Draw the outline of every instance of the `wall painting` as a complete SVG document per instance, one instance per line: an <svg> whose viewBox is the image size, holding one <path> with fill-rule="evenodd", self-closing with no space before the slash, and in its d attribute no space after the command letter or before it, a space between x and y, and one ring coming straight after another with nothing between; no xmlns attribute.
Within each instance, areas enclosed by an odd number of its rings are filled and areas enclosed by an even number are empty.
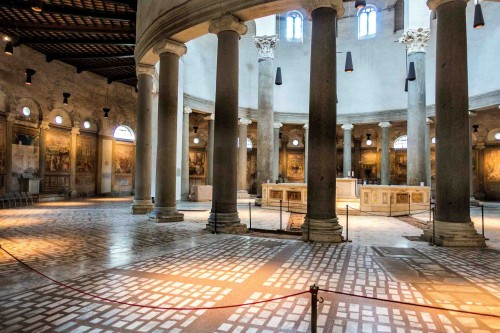
<svg viewBox="0 0 500 333"><path fill-rule="evenodd" d="M289 182L304 182L304 153L288 153L287 160L287 178Z"/></svg>
<svg viewBox="0 0 500 333"><path fill-rule="evenodd" d="M77 138L77 150L76 173L77 174L76 181L77 192L89 195L95 193L96 183L97 139L95 136L81 134Z"/></svg>
<svg viewBox="0 0 500 333"><path fill-rule="evenodd" d="M132 144L115 142L113 149L113 169L114 179L112 185L112 192L125 195L131 194L133 187L133 181L134 165L135 153L134 148L136 147Z"/></svg>

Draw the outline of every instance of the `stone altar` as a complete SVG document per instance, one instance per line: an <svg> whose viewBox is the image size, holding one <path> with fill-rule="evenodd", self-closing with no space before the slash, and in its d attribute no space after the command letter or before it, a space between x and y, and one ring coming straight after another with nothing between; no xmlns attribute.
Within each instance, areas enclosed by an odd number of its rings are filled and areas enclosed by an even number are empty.
<svg viewBox="0 0 500 333"><path fill-rule="evenodd" d="M380 212L387 213L388 216L406 215L410 212L413 213L430 209L430 186L383 185L365 185L360 187L360 209L364 212Z"/></svg>

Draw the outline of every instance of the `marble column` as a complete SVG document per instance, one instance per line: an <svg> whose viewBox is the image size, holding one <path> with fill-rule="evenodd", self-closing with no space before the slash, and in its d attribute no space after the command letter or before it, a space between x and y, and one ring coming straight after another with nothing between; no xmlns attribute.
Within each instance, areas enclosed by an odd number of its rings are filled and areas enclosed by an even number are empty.
<svg viewBox="0 0 500 333"><path fill-rule="evenodd" d="M381 185L390 185L390 132L391 122L381 122L378 124L381 128L381 158Z"/></svg>
<svg viewBox="0 0 500 333"><path fill-rule="evenodd" d="M136 115L136 138L135 161L135 188L134 199L131 208L132 214L147 214L153 209L153 205L151 197L152 161L152 142L153 138L152 133L153 83L153 78L155 74L155 66L140 64L137 67L137 76L138 80L137 87L138 89Z"/></svg>
<svg viewBox="0 0 500 333"><path fill-rule="evenodd" d="M284 182L287 182L287 170L288 146L288 142L289 140L288 135L283 134L281 140L282 151L281 154L282 165L281 174Z"/></svg>
<svg viewBox="0 0 500 333"><path fill-rule="evenodd" d="M470 166L468 162L470 158L469 150L470 140L469 134L468 103L467 39L466 24L466 0L428 0L427 5L437 13L436 64L436 185L435 244L454 247L485 247L485 238L477 233L470 218ZM432 230L427 230L423 232L426 238L432 237Z"/></svg>
<svg viewBox="0 0 500 333"><path fill-rule="evenodd" d="M478 142L476 145L477 154L478 156L477 165L478 173L477 171L478 179L478 190L476 193L476 197L480 200L484 200L486 195L485 192L484 171L485 166L484 159L485 143L483 142Z"/></svg>
<svg viewBox="0 0 500 333"><path fill-rule="evenodd" d="M305 154L304 163L304 182L307 183L307 176L308 164L309 156L308 152L309 148L309 124L304 124L303 128L304 128L305 131L304 136L304 156Z"/></svg>
<svg viewBox="0 0 500 333"><path fill-rule="evenodd" d="M40 179L40 193L44 193L45 189L44 183L45 175L45 158L46 136L46 132L49 128L49 123L47 120L43 120L40 124L39 150L39 169L38 176Z"/></svg>
<svg viewBox="0 0 500 333"><path fill-rule="evenodd" d="M271 36L256 36L253 38L258 51L258 61L259 65L258 86L257 135L257 195L256 204L260 204L262 196L262 184L268 182L274 182L273 166L274 144L273 136L274 118L274 49L278 42L278 35Z"/></svg>
<svg viewBox="0 0 500 333"><path fill-rule="evenodd" d="M361 137L354 135L353 142L354 140L354 170L355 178L360 179L361 177L361 149L362 141Z"/></svg>
<svg viewBox="0 0 500 333"><path fill-rule="evenodd" d="M208 121L208 132L207 155L207 167L206 178L205 185L213 185L214 162L214 140L215 134L214 136L215 124L215 114L211 114L211 115L204 118Z"/></svg>
<svg viewBox="0 0 500 333"><path fill-rule="evenodd" d="M426 180L425 185L431 187L432 185L432 180L431 159L431 144L430 129L430 125L434 122L430 119L426 117L425 138L425 162Z"/></svg>
<svg viewBox="0 0 500 333"><path fill-rule="evenodd" d="M247 126L253 122L249 119L245 118L241 118L239 121L239 136L238 159L238 190L237 194L238 198L249 198L248 192L247 173Z"/></svg>
<svg viewBox="0 0 500 333"><path fill-rule="evenodd" d="M75 120L74 126L71 130L71 139L70 162L70 185L69 192L71 197L77 197L76 180L76 169L77 147L77 137L80 133L79 126L79 122Z"/></svg>
<svg viewBox="0 0 500 333"><path fill-rule="evenodd" d="M217 35L218 39L215 109L216 118L214 133L214 159L213 182L213 198L211 211L206 230L222 233L244 233L247 229L245 225L240 223L237 207L237 149L238 127L238 100L239 66L239 37L247 32L247 26L237 18L231 15L226 15L212 21L208 31Z"/></svg>
<svg viewBox="0 0 500 333"><path fill-rule="evenodd" d="M344 135L343 142L344 140L343 151L343 177L345 178L349 178L353 175L351 174L352 164L352 133L353 125L351 124L345 124L340 127L344 130Z"/></svg>
<svg viewBox="0 0 500 333"><path fill-rule="evenodd" d="M405 32L399 41L406 46L408 57L408 63L414 62L415 66L416 80L408 82L408 96L407 145L407 185L417 186L426 181L425 172L425 143L424 137L426 122L426 102L425 79L425 62L427 42L430 36L430 29L418 28L420 29L410 29Z"/></svg>
<svg viewBox="0 0 500 333"><path fill-rule="evenodd" d="M6 160L6 164L5 168L6 172L5 177L5 191L10 193L13 189L12 178L12 164L13 156L12 152L13 128L13 124L15 120L15 114L9 113L6 118Z"/></svg>
<svg viewBox="0 0 500 333"><path fill-rule="evenodd" d="M307 200L308 204L306 217L302 226L302 239L321 242L334 242L338 243L342 241L342 227L338 222L336 211L336 115L337 108L336 99L337 84L336 71L336 53L336 34L337 18L344 13L342 0L319 1L315 0L303 0L301 3L312 19L311 62L310 81L309 116L309 154L315 157L308 160L308 167Z"/></svg>
<svg viewBox="0 0 500 333"><path fill-rule="evenodd" d="M280 128L284 125L281 123L274 123L274 144L273 165L273 176L275 180L278 180L280 174L279 165L280 155L279 157L280 141Z"/></svg>
<svg viewBox="0 0 500 333"><path fill-rule="evenodd" d="M181 200L189 200L190 189L189 176L189 156L190 134L190 129L189 116L192 110L189 106L184 106L183 111L183 119L182 146L181 169Z"/></svg>
<svg viewBox="0 0 500 333"><path fill-rule="evenodd" d="M158 142L157 149L156 172L155 202L153 211L150 213L149 217L157 222L170 222L183 221L184 216L176 210L176 186L177 168L176 164L177 146L177 129L179 66L179 59L187 50L184 44L179 43L169 40L163 40L154 46L154 52L159 55L160 63L158 105L158 127L157 136Z"/></svg>

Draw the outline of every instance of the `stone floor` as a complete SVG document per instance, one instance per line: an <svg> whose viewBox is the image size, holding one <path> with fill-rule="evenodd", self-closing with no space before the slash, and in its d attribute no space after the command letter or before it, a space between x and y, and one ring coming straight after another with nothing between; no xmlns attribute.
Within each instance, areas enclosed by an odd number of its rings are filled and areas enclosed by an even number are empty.
<svg viewBox="0 0 500 333"><path fill-rule="evenodd" d="M390 217L356 216L349 217L349 237L353 242L339 245L309 244L295 239L263 237L207 234L204 230L210 204L181 204L187 221L180 223L156 224L141 216L130 216L130 199L90 199L73 202L42 203L28 208L0 210L0 244L19 258L53 278L94 294L119 301L166 307L207 307L245 303L288 295L307 290L314 282L324 289L383 299L378 300L321 292L324 302L318 306L318 332L500 332L500 319L388 302L384 299L500 315L500 204L485 210L485 227L489 247L485 249L456 249L433 247L424 242L408 240L422 233L420 229ZM30 271L1 252L0 257L0 332L310 332L310 294L306 294L251 306L213 310L172 311L126 306L99 300L56 285ZM279 229L279 212L252 208L253 227ZM243 222L249 223L248 204L244 200L239 205ZM480 211L471 209L472 217L478 227L481 221ZM340 223L346 226L345 216L340 216ZM284 215L281 220L285 226L288 216ZM426 221L426 213L418 217Z"/></svg>

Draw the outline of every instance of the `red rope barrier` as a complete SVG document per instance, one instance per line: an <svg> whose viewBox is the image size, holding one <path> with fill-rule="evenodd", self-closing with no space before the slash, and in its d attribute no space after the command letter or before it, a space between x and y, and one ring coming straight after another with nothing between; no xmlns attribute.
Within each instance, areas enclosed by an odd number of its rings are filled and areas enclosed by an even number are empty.
<svg viewBox="0 0 500 333"><path fill-rule="evenodd" d="M343 295L348 296L352 296L360 298L374 300L387 302L405 305L415 306L427 308L441 310L456 312L467 314L485 316L496 318L500 318L500 315L482 313L472 312L464 310L452 309L440 307L429 305L416 304L407 302L393 300L383 299L361 295L347 293L338 291L334 291L325 289L319 289L319 291Z"/></svg>
<svg viewBox="0 0 500 333"><path fill-rule="evenodd" d="M0 245L0 249L10 256L15 260L29 269L49 280L58 285L63 287L74 291L87 296L105 301L123 305L162 310L191 311L204 310L221 309L239 307L253 305L270 302L287 298L298 296L304 294L309 293L309 291L304 291L288 295L265 300L257 301L246 303L230 305L219 306L209 307L166 307L146 305L141 305L141 304L125 302L111 299L96 295L68 285L54 279L48 276L25 263L13 255L5 249Z"/></svg>

